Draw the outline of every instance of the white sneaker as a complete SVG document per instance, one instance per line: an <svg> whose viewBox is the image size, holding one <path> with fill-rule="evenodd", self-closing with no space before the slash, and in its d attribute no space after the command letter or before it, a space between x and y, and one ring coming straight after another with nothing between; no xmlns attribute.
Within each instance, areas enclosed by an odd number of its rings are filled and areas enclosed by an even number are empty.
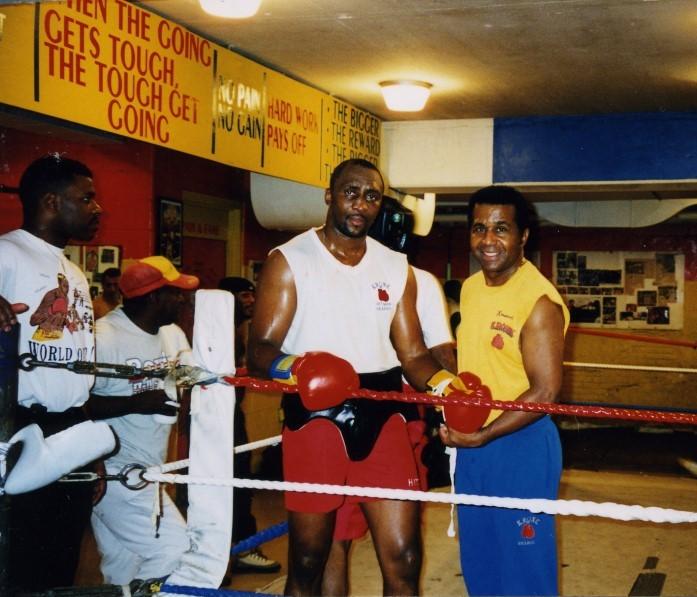
<svg viewBox="0 0 697 597"><path fill-rule="evenodd" d="M267 573L278 572L281 567L280 563L266 557L260 550L256 549L238 554L232 569L233 572L248 572Z"/></svg>
<svg viewBox="0 0 697 597"><path fill-rule="evenodd" d="M686 470L691 474L697 477L697 462L693 460L685 458L678 458L678 463Z"/></svg>

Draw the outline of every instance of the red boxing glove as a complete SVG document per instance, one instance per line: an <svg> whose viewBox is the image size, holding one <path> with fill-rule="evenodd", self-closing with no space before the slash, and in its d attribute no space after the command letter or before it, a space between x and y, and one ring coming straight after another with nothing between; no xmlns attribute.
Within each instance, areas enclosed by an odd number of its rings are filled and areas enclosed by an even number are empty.
<svg viewBox="0 0 697 597"><path fill-rule="evenodd" d="M472 433L481 429L490 414L491 408L487 407L457 406L447 405L443 409L443 415L447 425L459 432L464 433ZM462 372L458 376L467 391L463 392L457 388L450 396L466 395L464 396L481 398L487 400L492 400L491 392L488 386L484 385L476 375L468 372Z"/></svg>
<svg viewBox="0 0 697 597"><path fill-rule="evenodd" d="M491 393L488 387L483 385L479 377L469 372L461 372L457 377L445 370L441 370L432 377L427 383L431 393L443 396L449 396L477 397L490 400L492 399ZM486 421L491 409L487 407L459 406L445 405L442 410L447 426L461 433L472 433L479 430Z"/></svg>
<svg viewBox="0 0 697 597"><path fill-rule="evenodd" d="M299 356L282 355L274 361L270 369L271 376L274 380L296 385L304 406L309 410L323 410L339 404L356 393L360 386L359 378L352 365L347 361L330 353L324 352L309 352Z"/></svg>

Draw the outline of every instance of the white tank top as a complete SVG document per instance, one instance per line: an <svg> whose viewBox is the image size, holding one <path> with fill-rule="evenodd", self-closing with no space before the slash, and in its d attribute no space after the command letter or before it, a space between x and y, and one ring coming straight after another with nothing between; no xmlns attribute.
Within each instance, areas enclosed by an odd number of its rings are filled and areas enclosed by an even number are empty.
<svg viewBox="0 0 697 597"><path fill-rule="evenodd" d="M441 284L430 272L412 266L417 285L416 309L421 327L425 345L429 349L442 344L454 342L451 331L445 297Z"/></svg>
<svg viewBox="0 0 697 597"><path fill-rule="evenodd" d="M388 249L368 236L366 252L360 262L354 266L342 264L322 244L315 229L310 229L277 248L284 256L294 276L297 299L297 309L281 350L288 354L301 354L308 351L326 351L343 358L350 362L358 373L378 372L399 366L399 361L390 339L390 329L396 308L403 294L407 277L406 256Z"/></svg>

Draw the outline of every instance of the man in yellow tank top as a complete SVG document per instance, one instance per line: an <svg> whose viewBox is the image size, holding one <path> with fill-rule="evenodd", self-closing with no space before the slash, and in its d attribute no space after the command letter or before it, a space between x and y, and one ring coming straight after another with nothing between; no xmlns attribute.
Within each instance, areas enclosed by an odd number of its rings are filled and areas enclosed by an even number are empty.
<svg viewBox="0 0 697 597"><path fill-rule="evenodd" d="M564 338L569 321L568 311L556 289L523 255L530 229L530 208L521 193L511 187L491 186L478 191L469 199L468 214L471 253L483 268L463 283L460 305L461 322L457 332L458 370L474 372L491 389L494 400L548 403L556 401L561 388ZM439 432L445 445L458 447L455 486L458 493L511 497L556 499L561 472L561 448L556 427L548 416L530 412L493 410L481 429L472 433L461 433L444 425ZM559 595L554 517L526 511L472 506L458 506L461 565L469 595Z"/></svg>

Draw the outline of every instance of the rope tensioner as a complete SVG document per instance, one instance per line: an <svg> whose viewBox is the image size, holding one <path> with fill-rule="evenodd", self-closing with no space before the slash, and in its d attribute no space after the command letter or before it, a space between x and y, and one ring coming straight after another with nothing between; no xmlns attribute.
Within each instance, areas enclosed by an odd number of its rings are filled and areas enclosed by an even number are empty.
<svg viewBox="0 0 697 597"><path fill-rule="evenodd" d="M58 482L89 482L101 480L108 481L118 481L125 487L130 490L136 491L144 488L150 483L143 476L147 470L144 465L135 463L125 465L117 474L101 474L93 472L75 472L69 473L60 478ZM131 473L137 473L134 478L131 477Z"/></svg>
<svg viewBox="0 0 697 597"><path fill-rule="evenodd" d="M155 369L144 369L133 366L121 364L104 363L88 361L75 361L67 363L63 363L47 361L36 361L30 353L24 353L18 357L19 363L19 368L25 371L30 371L37 367L43 367L61 369L66 369L74 373L92 375L102 377L128 379L135 378L148 377L165 378L170 372L171 368Z"/></svg>

